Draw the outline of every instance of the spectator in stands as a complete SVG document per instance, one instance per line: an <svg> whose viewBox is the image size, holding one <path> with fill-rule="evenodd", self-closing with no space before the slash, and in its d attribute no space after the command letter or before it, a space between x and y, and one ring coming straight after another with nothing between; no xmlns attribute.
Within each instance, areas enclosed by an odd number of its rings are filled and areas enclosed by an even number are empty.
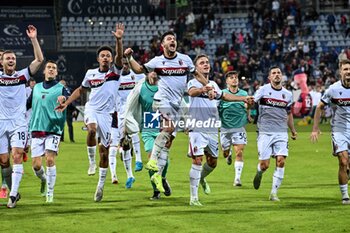
<svg viewBox="0 0 350 233"><path fill-rule="evenodd" d="M252 80L256 80L257 78L257 73L259 66L259 60L257 59L257 55L256 53L251 56L250 56L248 64L252 77L251 75Z"/></svg>
<svg viewBox="0 0 350 233"><path fill-rule="evenodd" d="M215 53L216 57L221 57L226 55L226 51L228 50L225 50L223 45L219 45L217 48Z"/></svg>
<svg viewBox="0 0 350 233"><path fill-rule="evenodd" d="M157 13L157 8L159 7L160 1L158 0L149 0L149 5L148 3L149 8L149 12L150 18L152 21L155 21L155 16Z"/></svg>
<svg viewBox="0 0 350 233"><path fill-rule="evenodd" d="M202 33L205 27L205 20L203 12L200 17L195 21L196 23L196 34L198 35Z"/></svg>
<svg viewBox="0 0 350 233"><path fill-rule="evenodd" d="M235 30L233 30L231 34L231 41L234 46L236 43L237 38L236 35Z"/></svg>
<svg viewBox="0 0 350 233"><path fill-rule="evenodd" d="M215 34L215 16L213 11L212 10L211 8L207 16L207 22L209 22L209 30L210 36L211 36Z"/></svg>
<svg viewBox="0 0 350 233"><path fill-rule="evenodd" d="M227 61L229 60L225 57L224 57L222 62L221 65L221 66L223 73L226 73L228 70L228 66L230 65L230 61Z"/></svg>
<svg viewBox="0 0 350 233"><path fill-rule="evenodd" d="M74 143L75 142L74 138L74 134L72 122L73 122L73 118L77 117L78 113L78 109L77 111L75 102L71 103L73 104L68 105L66 115L66 120L69 134L70 142ZM66 81L62 79L60 82L66 89L67 90L71 93L71 90L67 85ZM61 141L64 141L64 128L62 134L60 142Z"/></svg>
<svg viewBox="0 0 350 233"><path fill-rule="evenodd" d="M192 11L191 11L187 13L185 21L186 27L187 27L189 31L195 31L195 16Z"/></svg>
<svg viewBox="0 0 350 233"><path fill-rule="evenodd" d="M321 90L321 86L319 85L315 86L317 87L314 86L310 87L310 91L309 93L311 97L313 105L312 110L310 113L310 115L313 119L315 112L316 108L320 101L322 96Z"/></svg>
<svg viewBox="0 0 350 233"><path fill-rule="evenodd" d="M221 18L219 18L218 20L217 18L216 31L217 35L222 36L223 36L223 22Z"/></svg>
<svg viewBox="0 0 350 233"><path fill-rule="evenodd" d="M210 78L210 80L214 80L218 85L220 89L224 89L226 87L225 84L225 79L223 73L215 72L213 72L213 74Z"/></svg>
<svg viewBox="0 0 350 233"><path fill-rule="evenodd" d="M186 33L187 29L186 22L185 24L185 19L184 15L181 15L178 19L176 24L175 27L175 32L177 37L179 41L182 41L183 38L185 33Z"/></svg>
<svg viewBox="0 0 350 233"><path fill-rule="evenodd" d="M335 31L333 32L337 32L335 25L336 19L334 14L332 13L330 13L327 17L327 21L329 29L329 32L332 33L332 29Z"/></svg>
<svg viewBox="0 0 350 233"><path fill-rule="evenodd" d="M295 41L291 41L291 42L288 47L288 50L292 57L294 56L294 55L297 51L297 47L294 42Z"/></svg>
<svg viewBox="0 0 350 233"><path fill-rule="evenodd" d="M278 16L280 8L280 4L279 0L273 0L272 3L272 11L276 13Z"/></svg>
<svg viewBox="0 0 350 233"><path fill-rule="evenodd" d="M296 26L295 17L291 12L287 17L287 23L290 28L293 32L294 33L296 33Z"/></svg>
<svg viewBox="0 0 350 233"><path fill-rule="evenodd" d="M340 22L340 26L342 33L346 33L347 23L347 18L345 14L341 14Z"/></svg>
<svg viewBox="0 0 350 233"><path fill-rule="evenodd" d="M256 21L258 22L260 18L263 18L264 6L263 2L261 1L256 1L255 6L255 8L254 8L256 12Z"/></svg>

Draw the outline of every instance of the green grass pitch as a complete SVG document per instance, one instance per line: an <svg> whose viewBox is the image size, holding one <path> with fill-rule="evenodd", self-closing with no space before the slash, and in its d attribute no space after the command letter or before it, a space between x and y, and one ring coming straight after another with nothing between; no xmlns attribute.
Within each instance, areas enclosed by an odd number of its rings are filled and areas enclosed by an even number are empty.
<svg viewBox="0 0 350 233"><path fill-rule="evenodd" d="M350 232L349 218L350 206L342 206L337 178L338 162L331 154L331 147L329 131L329 125L323 125L323 134L317 144L311 144L309 138L311 126L298 127L299 136L297 141L290 141L284 181L279 191L281 202L275 203L268 201L272 180L272 175L275 165L273 161L269 170L265 173L259 190L254 190L252 183L257 164L256 134L253 126L249 126L248 143L245 152L245 162L242 177L242 188L233 187L234 165L228 166L220 153L218 166L207 179L213 193L206 196L200 186L199 197L204 206L200 207L189 206L189 171L192 159L187 158L188 137L180 132L171 147L168 178L174 194L157 201L149 201L152 192L148 174L145 170L134 174L136 179L133 188L129 190L125 189L126 174L122 163L118 157L117 171L120 184L112 185L109 173L106 183L102 202L94 203L93 198L98 178L98 173L94 176L87 176L88 161L85 142L86 132L81 130L82 123L74 123L76 143L63 142L60 146L60 151L57 161L57 178L54 203L50 205L45 203L45 199L39 195L40 182L31 170L31 159L25 165L25 171L20 188L22 198L15 209L6 209L7 200L0 198L1 232L63 232L67 233L76 232L233 232ZM143 162L147 160L145 152L143 154Z"/></svg>

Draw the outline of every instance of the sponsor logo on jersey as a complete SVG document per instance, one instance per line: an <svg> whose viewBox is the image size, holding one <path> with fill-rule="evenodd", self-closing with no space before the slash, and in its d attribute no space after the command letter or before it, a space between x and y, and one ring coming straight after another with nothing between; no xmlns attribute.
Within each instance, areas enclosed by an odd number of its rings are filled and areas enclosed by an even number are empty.
<svg viewBox="0 0 350 233"><path fill-rule="evenodd" d="M260 104L263 105L265 105L275 107L282 108L286 108L288 104L288 102L282 100L270 98L263 98L260 100Z"/></svg>
<svg viewBox="0 0 350 233"><path fill-rule="evenodd" d="M119 89L120 90L130 90L134 88L136 84L135 82L127 82L125 83L121 83Z"/></svg>
<svg viewBox="0 0 350 233"><path fill-rule="evenodd" d="M90 83L91 88L100 87L98 86L104 85L102 84L106 81L103 79L101 80L89 80L89 85Z"/></svg>
<svg viewBox="0 0 350 233"><path fill-rule="evenodd" d="M158 75L165 76L183 76L187 74L188 68L186 67L172 67L174 68L169 67L167 68L156 68L155 71Z"/></svg>
<svg viewBox="0 0 350 233"><path fill-rule="evenodd" d="M26 79L24 75L14 78L3 78L5 77L0 78L0 86L14 86L24 84L26 83Z"/></svg>
<svg viewBox="0 0 350 233"><path fill-rule="evenodd" d="M97 79L89 80L89 85L90 83L91 88L94 88L102 86L106 81L118 81L120 76L120 75L117 74L113 72L111 72L107 74L106 75L104 79ZM92 75L95 76L95 74Z"/></svg>
<svg viewBox="0 0 350 233"><path fill-rule="evenodd" d="M350 106L350 98L332 98L331 101L332 103L337 105L340 106Z"/></svg>

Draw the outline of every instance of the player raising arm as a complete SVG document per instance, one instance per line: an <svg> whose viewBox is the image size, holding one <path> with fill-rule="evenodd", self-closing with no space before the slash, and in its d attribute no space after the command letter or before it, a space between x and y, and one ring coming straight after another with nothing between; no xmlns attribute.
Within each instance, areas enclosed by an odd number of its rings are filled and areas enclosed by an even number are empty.
<svg viewBox="0 0 350 233"><path fill-rule="evenodd" d="M99 171L99 181L95 193L94 200L97 202L101 201L103 196L103 190L108 168L108 153L111 137L111 128L112 118L111 114L114 113L116 97L120 84L120 77L122 65L122 38L124 31L124 25L119 23L116 26L116 31L112 32L116 39L116 55L113 63L112 53L113 53L111 46L101 46L97 51L97 60L99 64L98 68L88 70L83 81L81 86L75 90L66 102L56 107L57 110L62 111L70 104L89 88L91 88L89 99L85 106L84 121L88 128L87 147L90 164L88 171L88 175L94 175L96 166L95 158L96 150L96 135L97 131L101 139L101 143L99 147L100 156Z"/></svg>
<svg viewBox="0 0 350 233"><path fill-rule="evenodd" d="M12 51L5 51L2 56L3 71L0 71L0 155L0 161L2 168L2 173L6 180L6 182L11 189L10 195L7 206L9 208L15 208L17 202L20 198L18 191L23 172L23 163L22 165L24 150L27 139L27 127L25 118L26 106L26 94L25 85L31 76L35 74L39 69L44 59L37 37L37 30L33 25L29 25L26 32L32 43L34 51L34 58L35 58L29 66L19 71L16 71L16 54ZM8 148L12 147L13 164L13 172L10 166Z"/></svg>

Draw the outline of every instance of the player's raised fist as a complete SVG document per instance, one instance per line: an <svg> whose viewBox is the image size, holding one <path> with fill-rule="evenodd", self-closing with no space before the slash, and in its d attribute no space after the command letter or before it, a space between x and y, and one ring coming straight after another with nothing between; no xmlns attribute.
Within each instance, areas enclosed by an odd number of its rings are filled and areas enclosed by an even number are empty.
<svg viewBox="0 0 350 233"><path fill-rule="evenodd" d="M37 31L36 27L32 26L34 25L29 25L27 28L26 32L29 38L32 39L36 38L37 36Z"/></svg>
<svg viewBox="0 0 350 233"><path fill-rule="evenodd" d="M124 55L128 58L130 58L132 56L133 52L134 51L130 48L128 48L124 51Z"/></svg>

